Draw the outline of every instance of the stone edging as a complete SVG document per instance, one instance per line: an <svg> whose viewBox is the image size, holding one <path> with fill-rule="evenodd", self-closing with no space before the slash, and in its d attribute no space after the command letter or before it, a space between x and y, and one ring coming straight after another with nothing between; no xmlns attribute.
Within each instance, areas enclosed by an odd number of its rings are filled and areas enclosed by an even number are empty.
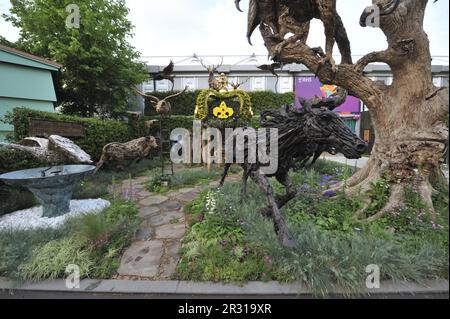
<svg viewBox="0 0 450 319"><path fill-rule="evenodd" d="M60 280L46 281L34 283L21 283L5 278L0 278L0 290L10 290L18 292L55 292L95 294L130 294L137 295L141 294L150 295L166 295L171 296L184 295L209 296L213 295L218 296L273 296L284 297L293 296L301 298L311 297L314 295L311 290L304 288L300 288L295 284L281 284L277 282L250 282L242 286L209 282L165 281L108 280L95 280L87 279L80 281L80 289L70 289L66 288L64 280ZM448 299L449 287L449 282L445 280L437 281L433 279L421 285L413 283L403 282L385 282L381 284L382 288L373 290L365 289L360 292L360 296L368 296L391 295L395 296L436 295L445 295ZM329 294L337 296L343 295L342 291L337 290Z"/></svg>

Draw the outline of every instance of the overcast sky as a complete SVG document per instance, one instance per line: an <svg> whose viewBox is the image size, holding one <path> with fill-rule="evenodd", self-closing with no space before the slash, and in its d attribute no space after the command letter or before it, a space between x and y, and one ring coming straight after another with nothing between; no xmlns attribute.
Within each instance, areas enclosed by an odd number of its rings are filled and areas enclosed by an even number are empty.
<svg viewBox="0 0 450 319"><path fill-rule="evenodd" d="M191 55L195 53L201 55L234 55L267 54L258 31L253 34L254 47L248 44L245 36L247 15L248 0L240 1L246 13L240 13L234 8L234 0L125 0L130 9L129 18L135 26L135 37L129 41L139 50L143 56L160 56ZM379 29L367 28L360 27L358 22L363 9L370 4L371 0L339 0L338 5L338 11L343 19L352 45L352 54L361 55L374 50L380 50L386 47L385 38ZM430 0L425 18L425 29L429 36L431 44L431 53L435 56L449 56L449 0L441 0L434 4ZM310 45L324 47L325 43L321 21L315 20L308 40ZM13 42L18 38L18 31L0 17L0 34ZM0 13L6 13L10 6L9 0L0 0Z"/></svg>

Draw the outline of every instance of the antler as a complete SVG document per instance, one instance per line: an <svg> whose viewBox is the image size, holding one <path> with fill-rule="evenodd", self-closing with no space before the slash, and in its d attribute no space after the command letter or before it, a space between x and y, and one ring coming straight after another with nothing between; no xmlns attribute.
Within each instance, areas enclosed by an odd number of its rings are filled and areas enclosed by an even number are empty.
<svg viewBox="0 0 450 319"><path fill-rule="evenodd" d="M223 62L223 57L221 57L221 61L220 64L216 65L211 65L207 66L203 63L203 59L199 59L200 62L203 67L210 72L215 72L218 68L222 66L224 61Z"/></svg>
<svg viewBox="0 0 450 319"><path fill-rule="evenodd" d="M175 94L168 96L166 98L165 97L163 101L167 101L171 99L175 98L183 94L187 91L188 87L187 85L184 90Z"/></svg>
<svg viewBox="0 0 450 319"><path fill-rule="evenodd" d="M241 82L237 81L237 83L231 82L230 85L235 89L237 89L250 80L250 77L248 77L245 81Z"/></svg>
<svg viewBox="0 0 450 319"><path fill-rule="evenodd" d="M154 103L158 103L160 100L160 99L154 96L146 94L134 87L133 86L133 91L144 98L148 98L152 99Z"/></svg>
<svg viewBox="0 0 450 319"><path fill-rule="evenodd" d="M242 0L235 0L235 4L238 11L243 12L241 8L240 7L240 1Z"/></svg>

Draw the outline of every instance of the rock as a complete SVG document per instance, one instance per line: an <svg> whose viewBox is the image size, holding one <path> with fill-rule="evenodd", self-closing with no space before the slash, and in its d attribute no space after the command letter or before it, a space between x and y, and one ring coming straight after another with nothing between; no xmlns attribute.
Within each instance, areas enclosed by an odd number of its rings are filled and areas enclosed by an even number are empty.
<svg viewBox="0 0 450 319"><path fill-rule="evenodd" d="M180 239L184 236L185 232L185 225L183 224L168 224L157 227L155 231L155 237L158 239Z"/></svg>
<svg viewBox="0 0 450 319"><path fill-rule="evenodd" d="M159 214L151 216L149 219L149 224L152 226L160 226L165 224L169 224L172 220L178 220L184 216L184 214L178 211L172 211L170 212L163 212Z"/></svg>
<svg viewBox="0 0 450 319"><path fill-rule="evenodd" d="M173 259L174 258L169 258L168 261L168 263L163 266L163 271L161 275L162 278L166 279L170 279L175 272L178 261Z"/></svg>
<svg viewBox="0 0 450 319"><path fill-rule="evenodd" d="M196 192L197 190L194 188L182 188L184 189L179 189L178 192L179 193L185 194L186 193Z"/></svg>
<svg viewBox="0 0 450 319"><path fill-rule="evenodd" d="M180 258L179 257L179 253L178 253L181 247L181 245L180 241L174 241L171 243L167 244L166 251L166 255L176 259Z"/></svg>
<svg viewBox="0 0 450 319"><path fill-rule="evenodd" d="M140 201L139 204L143 206L146 206L159 205L168 200L168 197L159 195L154 195L156 196L151 196Z"/></svg>
<svg viewBox="0 0 450 319"><path fill-rule="evenodd" d="M179 210L183 207L182 206L179 202L175 201L168 201L161 204L161 207L169 211Z"/></svg>
<svg viewBox="0 0 450 319"><path fill-rule="evenodd" d="M141 241L146 241L152 238L153 234L153 230L152 229L148 227L145 227L140 229L136 232L135 239Z"/></svg>
<svg viewBox="0 0 450 319"><path fill-rule="evenodd" d="M184 194L180 194L176 196L175 195L175 199L180 200L178 201L185 202L183 203L189 202L193 200L197 197L198 194L196 193L188 193Z"/></svg>
<svg viewBox="0 0 450 319"><path fill-rule="evenodd" d="M85 163L89 164L93 163L91 156L84 151L77 145L69 139L56 135L51 135L48 140L49 142L49 150L53 150L59 153L61 153L70 160L76 163Z"/></svg>
<svg viewBox="0 0 450 319"><path fill-rule="evenodd" d="M156 206L151 206L149 207L146 206L139 208L139 216L143 218L147 218L147 217L151 216L160 212L160 208Z"/></svg>
<svg viewBox="0 0 450 319"><path fill-rule="evenodd" d="M158 240L153 240L151 241L142 241L134 242L126 251L122 257L120 266L118 270L119 275L126 276L154 277L158 275L160 262L163 251L163 242Z"/></svg>

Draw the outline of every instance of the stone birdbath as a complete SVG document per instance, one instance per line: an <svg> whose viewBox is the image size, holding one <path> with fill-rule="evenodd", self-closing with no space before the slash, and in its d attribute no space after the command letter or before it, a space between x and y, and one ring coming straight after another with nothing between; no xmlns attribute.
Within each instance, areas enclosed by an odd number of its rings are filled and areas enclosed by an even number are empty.
<svg viewBox="0 0 450 319"><path fill-rule="evenodd" d="M92 164L91 156L85 152L71 140L57 135L51 135L48 139L31 137L25 139L16 144L0 143L0 147L25 152L32 156L37 160L41 162L47 163L48 167L31 169L12 172L0 175L0 180L10 185L28 188L37 198L43 207L43 217L47 217L51 218L60 216L70 212L70 202L75 185L81 180L94 172L96 166L88 165L59 165L60 163L83 164Z"/></svg>
<svg viewBox="0 0 450 319"><path fill-rule="evenodd" d="M70 212L70 202L75 185L81 180L94 172L96 166L88 165L63 165L61 166L56 166L24 170L7 173L0 176L0 181L13 186L21 186L30 190L36 197L43 207L43 217L51 218L60 216Z"/></svg>

